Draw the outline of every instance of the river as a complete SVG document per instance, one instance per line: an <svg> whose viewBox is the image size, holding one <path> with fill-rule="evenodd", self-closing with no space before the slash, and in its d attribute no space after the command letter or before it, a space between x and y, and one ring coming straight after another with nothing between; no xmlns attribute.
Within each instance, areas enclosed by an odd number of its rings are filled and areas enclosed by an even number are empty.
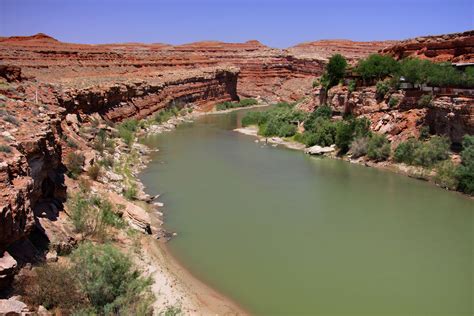
<svg viewBox="0 0 474 316"><path fill-rule="evenodd" d="M145 143L159 149L140 177L150 194L162 194L166 227L179 233L169 244L170 250L179 261L197 277L240 304L254 315L474 315L474 202L458 194L442 190L428 183L388 172L365 167L334 159L309 157L301 152L254 142L254 137L234 133L246 109L227 114L203 116L193 123L182 125L174 131L149 137Z"/></svg>

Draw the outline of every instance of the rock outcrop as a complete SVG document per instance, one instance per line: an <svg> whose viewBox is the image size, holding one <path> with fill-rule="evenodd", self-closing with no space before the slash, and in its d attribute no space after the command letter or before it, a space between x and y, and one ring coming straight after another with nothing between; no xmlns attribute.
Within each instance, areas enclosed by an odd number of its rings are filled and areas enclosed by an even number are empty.
<svg viewBox="0 0 474 316"><path fill-rule="evenodd" d="M449 61L455 63L470 63L474 62L474 30L461 33L456 33L433 36L429 36L419 37L402 41L394 45L381 50L382 53L390 54L391 55L398 59L409 57L415 57L425 59L430 59L439 62Z"/></svg>

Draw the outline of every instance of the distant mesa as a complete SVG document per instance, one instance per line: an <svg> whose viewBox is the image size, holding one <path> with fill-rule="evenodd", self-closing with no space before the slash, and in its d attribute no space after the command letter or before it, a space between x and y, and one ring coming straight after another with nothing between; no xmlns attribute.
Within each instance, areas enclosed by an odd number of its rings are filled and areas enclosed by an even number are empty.
<svg viewBox="0 0 474 316"><path fill-rule="evenodd" d="M30 36L18 36L4 37L0 38L0 42L24 42L28 41L47 42L59 42L58 40L46 34L42 33L37 33L37 34Z"/></svg>

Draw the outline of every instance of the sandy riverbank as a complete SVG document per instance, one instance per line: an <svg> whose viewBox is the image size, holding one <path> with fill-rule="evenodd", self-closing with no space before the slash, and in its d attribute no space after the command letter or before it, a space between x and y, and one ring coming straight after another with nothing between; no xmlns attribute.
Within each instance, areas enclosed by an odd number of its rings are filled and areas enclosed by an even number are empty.
<svg viewBox="0 0 474 316"><path fill-rule="evenodd" d="M141 240L143 255L140 261L142 266L153 281L152 290L157 299L154 305L155 311L161 312L169 306L179 307L185 315L250 315L241 306L201 281L185 268L172 254L163 240L157 240L152 236L144 236ZM204 115L224 114L243 109L248 109L268 106L268 104L259 104L251 107L244 107L220 111L202 112L196 111L179 118L173 118L163 123L152 126L143 131L143 136L171 131L181 124L191 122ZM164 222L157 207L152 216L152 226L159 226ZM146 167L147 158L141 166L136 166L137 174ZM136 176L135 181L139 183L138 188L146 193L146 189Z"/></svg>

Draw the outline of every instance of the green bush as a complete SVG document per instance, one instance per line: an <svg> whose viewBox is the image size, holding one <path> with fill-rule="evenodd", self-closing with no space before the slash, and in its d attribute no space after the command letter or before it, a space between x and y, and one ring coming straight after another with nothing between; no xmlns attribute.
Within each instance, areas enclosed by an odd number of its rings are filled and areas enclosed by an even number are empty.
<svg viewBox="0 0 474 316"><path fill-rule="evenodd" d="M159 124L168 121L173 115L173 114L170 110L164 109L166 110L161 110L155 114L153 118L155 122Z"/></svg>
<svg viewBox="0 0 474 316"><path fill-rule="evenodd" d="M123 226L123 219L118 214L114 212L112 206L109 201L102 199L98 195L93 195L83 190L68 198L67 203L70 217L74 227L75 231L81 233L86 236L94 236L103 240L106 236L106 226L121 227Z"/></svg>
<svg viewBox="0 0 474 316"><path fill-rule="evenodd" d="M397 162L402 162L408 164L413 164L413 162L415 158L415 151L421 146L422 146L421 142L413 138L411 138L404 142L401 142L397 147L394 152L394 160Z"/></svg>
<svg viewBox="0 0 474 316"><path fill-rule="evenodd" d="M434 136L423 144L415 149L414 153L414 157L413 164L425 167L431 167L438 162L445 160L449 157L449 151L450 143L446 137Z"/></svg>
<svg viewBox="0 0 474 316"><path fill-rule="evenodd" d="M11 153L11 149L10 146L6 145L0 145L0 152L7 153Z"/></svg>
<svg viewBox="0 0 474 316"><path fill-rule="evenodd" d="M355 125L350 122L346 121L341 121L336 124L336 128L335 143L338 148L339 148L341 153L346 153L349 149L349 147L353 139L354 135L354 126Z"/></svg>
<svg viewBox="0 0 474 316"><path fill-rule="evenodd" d="M422 140L427 140L430 136L430 128L427 126L422 126L420 130L419 139Z"/></svg>
<svg viewBox="0 0 474 316"><path fill-rule="evenodd" d="M81 244L71 255L74 273L81 289L96 312L100 314L137 314L141 315L146 314L151 314L152 310L153 295L150 290L151 280L140 277L140 273L133 268L132 262L129 257L123 254L110 244L96 245L87 242Z"/></svg>
<svg viewBox="0 0 474 316"><path fill-rule="evenodd" d="M385 96L388 92L390 88L388 84L386 82L382 81L378 81L376 85L376 94L377 98L381 99L385 97Z"/></svg>
<svg viewBox="0 0 474 316"><path fill-rule="evenodd" d="M310 131L314 131L315 129L315 122L317 118L330 119L332 116L332 108L329 106L324 104L320 106L313 110L313 111L310 115L304 122L304 126L305 130Z"/></svg>
<svg viewBox="0 0 474 316"><path fill-rule="evenodd" d="M85 156L81 153L72 152L67 155L66 159L65 164L68 170L69 176L75 179L79 176L83 169L83 165L85 161Z"/></svg>
<svg viewBox="0 0 474 316"><path fill-rule="evenodd" d="M255 105L259 104L258 103L258 101L256 99L248 98L246 99L242 99L239 103L239 107L245 107Z"/></svg>
<svg viewBox="0 0 474 316"><path fill-rule="evenodd" d="M130 185L125 189L124 194L125 198L127 198L129 200L134 200L136 197L137 193L137 189L135 185L133 184L131 185Z"/></svg>
<svg viewBox="0 0 474 316"><path fill-rule="evenodd" d="M452 161L446 160L437 164L435 168L436 170L436 174L434 178L435 183L444 188L453 190L457 188L458 186L457 172L457 168Z"/></svg>
<svg viewBox="0 0 474 316"><path fill-rule="evenodd" d="M390 155L390 144L385 135L377 134L373 134L369 139L367 150L367 156L371 159L376 161L380 161L387 160Z"/></svg>
<svg viewBox="0 0 474 316"><path fill-rule="evenodd" d="M246 107L259 104L257 103L259 102L255 99L250 98L246 99L243 99L239 102L223 102L216 105L216 110L220 111L229 109L242 107Z"/></svg>
<svg viewBox="0 0 474 316"><path fill-rule="evenodd" d="M368 137L362 137L354 139L351 143L350 147L350 151L352 154L352 158L358 158L367 155L368 149L368 141L369 141Z"/></svg>
<svg viewBox="0 0 474 316"><path fill-rule="evenodd" d="M312 130L308 130L303 134L304 144L307 146L312 146L316 145L325 146L329 146L335 143L336 131L337 131L336 124L322 117L318 117L314 122L314 127Z"/></svg>
<svg viewBox="0 0 474 316"><path fill-rule="evenodd" d="M463 149L461 153L462 162L458 169L458 174L459 184L458 188L463 192L473 195L474 193L474 136L470 135L465 135L462 143Z"/></svg>
<svg viewBox="0 0 474 316"><path fill-rule="evenodd" d="M4 119L4 121L8 122L16 126L19 126L20 124L17 118L14 116L10 114L6 114L8 115L5 115L3 119Z"/></svg>
<svg viewBox="0 0 474 316"><path fill-rule="evenodd" d="M356 89L356 82L355 80L351 80L349 83L348 88L349 93L351 93L355 91Z"/></svg>
<svg viewBox="0 0 474 316"><path fill-rule="evenodd" d="M390 97L388 104L390 108L392 108L398 105L399 101L398 98L391 96L393 97Z"/></svg>
<svg viewBox="0 0 474 316"><path fill-rule="evenodd" d="M125 121L119 125L118 129L119 135L128 146L132 146L135 136L135 132L138 130L139 126L139 122L135 119L131 119L126 121Z"/></svg>
<svg viewBox="0 0 474 316"><path fill-rule="evenodd" d="M433 97L431 94L425 94L421 96L417 103L418 103L419 106L423 107L427 107L431 104Z"/></svg>
<svg viewBox="0 0 474 316"><path fill-rule="evenodd" d="M371 54L365 59L360 60L355 70L364 80L382 80L389 76L394 74L398 72L400 67L399 63L395 59L390 56L386 55L375 54Z"/></svg>

